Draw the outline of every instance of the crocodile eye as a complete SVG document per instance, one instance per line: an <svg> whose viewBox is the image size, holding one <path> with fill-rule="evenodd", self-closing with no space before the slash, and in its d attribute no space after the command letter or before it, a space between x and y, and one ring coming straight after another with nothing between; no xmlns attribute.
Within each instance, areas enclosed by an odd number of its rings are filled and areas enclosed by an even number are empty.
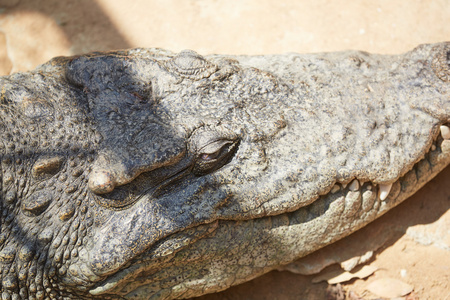
<svg viewBox="0 0 450 300"><path fill-rule="evenodd" d="M220 168L224 165L228 163L231 159L237 148L237 141L229 140L218 140L211 143L200 149L196 157L193 170L192 172L196 175L205 175L214 171Z"/></svg>
<svg viewBox="0 0 450 300"><path fill-rule="evenodd" d="M201 128L191 137L191 149L194 153L194 163L192 173L198 176L205 175L215 171L228 163L236 152L239 141L236 136L232 135L221 134L221 132L208 128Z"/></svg>

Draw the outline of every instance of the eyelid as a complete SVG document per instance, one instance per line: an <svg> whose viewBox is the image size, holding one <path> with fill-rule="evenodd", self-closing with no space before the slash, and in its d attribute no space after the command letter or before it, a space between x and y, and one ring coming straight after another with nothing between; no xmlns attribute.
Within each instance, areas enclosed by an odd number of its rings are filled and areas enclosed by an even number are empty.
<svg viewBox="0 0 450 300"><path fill-rule="evenodd" d="M198 176L202 176L210 173L215 171L219 169L230 161L234 154L240 141L236 140L222 139L224 138L213 141L201 148L196 152L196 159L193 168L191 172Z"/></svg>
<svg viewBox="0 0 450 300"><path fill-rule="evenodd" d="M225 145L229 145L233 143L232 141L228 140L217 140L211 143L210 143L199 150L199 154L201 155L206 154L213 154L221 150Z"/></svg>

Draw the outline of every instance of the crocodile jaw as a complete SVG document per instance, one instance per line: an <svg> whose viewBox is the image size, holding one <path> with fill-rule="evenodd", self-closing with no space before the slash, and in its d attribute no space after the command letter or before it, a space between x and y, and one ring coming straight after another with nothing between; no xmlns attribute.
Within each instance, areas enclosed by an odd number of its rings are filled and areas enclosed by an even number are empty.
<svg viewBox="0 0 450 300"><path fill-rule="evenodd" d="M197 241L187 242L181 247L172 247L158 263L168 262L162 271L145 257L154 257L158 247L152 248L134 261L132 266L114 275L91 290L91 294L116 293L132 298L140 295L165 294L173 298L198 295L208 292L218 291L253 278L307 254L355 231L381 215L414 193L448 164L450 160L448 136L446 132L448 123L448 85L444 84L444 95L436 94L434 101L436 109L409 99L403 103L414 110L419 108L414 116L416 121L422 118L428 125L422 126L415 136L422 136L421 141L415 143L406 136L403 142L398 142L388 129L381 136L381 143L387 152L397 147L408 151L392 154L407 157L399 163L390 164L383 155L369 162L368 168L360 167L345 173L328 168L310 181L304 179L302 187L286 184L278 189L280 193L268 199L260 196L273 193L263 185L268 179L258 178L260 185L253 183L243 185L250 194L244 194L232 186L219 188L228 199L225 204L218 204L217 217L230 221L220 221L216 229L209 235ZM244 173L248 170L268 171L273 182L287 182L295 176L295 167L303 163L292 164L291 176L277 177L277 173L258 152L260 144L252 140L243 141L236 160L215 175L222 182L240 172ZM286 158L284 150L274 150L266 155L274 160ZM311 144L320 147L320 136L313 133L307 135ZM342 122L321 122L316 119L318 127L326 127L330 123L341 126ZM281 149L284 142L275 138L274 147L268 149ZM410 77L402 85L417 85L416 78ZM231 241L234 235L244 243L232 243L224 245L224 241ZM301 132L311 126L301 124L293 132ZM329 127L330 139L336 138L331 133L340 131L335 127ZM289 134L290 118L283 115ZM286 133L286 147L294 140ZM187 260L189 264L189 274L182 270ZM350 155L346 157L363 157L362 153ZM171 240L170 236L162 240L162 244ZM232 211L239 211L239 217L233 216ZM309 185L314 185L314 192L310 193ZM401 94L391 98L396 101ZM377 86L369 86L373 91ZM299 148L307 147L302 143ZM169 274L178 274L175 278ZM250 178L254 173L247 173ZM279 165L287 166L286 162Z"/></svg>
<svg viewBox="0 0 450 300"><path fill-rule="evenodd" d="M114 293L131 299L135 299L163 291L172 297L176 298L189 291L190 295L199 295L209 291L215 292L246 281L306 255L343 237L357 230L386 212L412 195L450 163L450 141L437 132L433 137L433 143L423 159L416 163L411 170L391 184L386 185L354 180L349 184L336 183L328 193L319 197L311 204L291 212L269 217L264 217L243 221L218 221L205 225L198 226L167 237L157 246L139 256L131 266L113 275L90 291L94 295ZM189 265L189 274L183 272L187 261ZM160 269L160 263L171 263L166 268ZM175 247L169 245L175 241L183 241ZM239 241L233 241L233 236L239 236ZM168 249L161 254L160 249Z"/></svg>

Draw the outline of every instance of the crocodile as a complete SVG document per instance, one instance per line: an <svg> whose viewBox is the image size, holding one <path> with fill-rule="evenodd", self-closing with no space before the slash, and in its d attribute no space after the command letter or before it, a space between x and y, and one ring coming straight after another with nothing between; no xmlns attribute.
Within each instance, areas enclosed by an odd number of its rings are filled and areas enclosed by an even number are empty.
<svg viewBox="0 0 450 300"><path fill-rule="evenodd" d="M0 281L2 299L174 299L187 298L223 290L285 265L338 240L361 228L409 197L450 163L450 42L422 45L402 55L380 55L357 51L311 54L289 54L256 56L200 55L190 49L176 53L160 49L135 49L93 53L70 57L57 57L29 72L17 73L0 78Z"/></svg>

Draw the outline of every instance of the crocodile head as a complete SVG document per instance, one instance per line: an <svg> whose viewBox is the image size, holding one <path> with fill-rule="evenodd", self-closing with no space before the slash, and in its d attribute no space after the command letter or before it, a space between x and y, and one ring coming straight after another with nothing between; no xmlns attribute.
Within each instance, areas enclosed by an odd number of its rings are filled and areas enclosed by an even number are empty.
<svg viewBox="0 0 450 300"><path fill-rule="evenodd" d="M355 52L304 55L292 54L250 57L201 56L190 50L176 54L156 49L138 49L55 59L32 72L16 74L0 79L1 177L1 230L0 262L2 266L2 291L3 295L41 298L45 297L163 299L184 298L220 290L250 279L305 255L349 234L373 220L415 192L450 162L450 43L421 46L402 56L384 56Z"/></svg>

